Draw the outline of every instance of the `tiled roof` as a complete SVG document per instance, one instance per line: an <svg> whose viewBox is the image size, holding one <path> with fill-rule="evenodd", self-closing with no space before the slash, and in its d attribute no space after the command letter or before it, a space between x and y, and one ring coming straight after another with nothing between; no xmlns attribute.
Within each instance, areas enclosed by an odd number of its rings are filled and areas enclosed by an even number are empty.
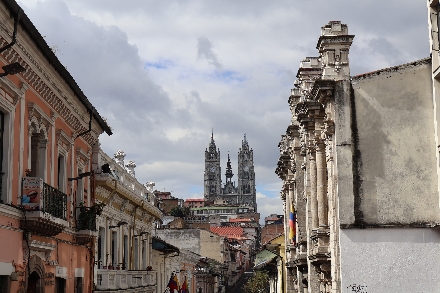
<svg viewBox="0 0 440 293"><path fill-rule="evenodd" d="M210 227L211 232L212 232L220 236L221 236L229 238L242 238L244 233L244 232L243 228L239 227Z"/></svg>
<svg viewBox="0 0 440 293"><path fill-rule="evenodd" d="M226 227L234 227L251 228L258 228L259 226L259 224L254 222L247 223L243 223L237 222L233 223L229 222L226 222L221 224L223 225L221 226Z"/></svg>
<svg viewBox="0 0 440 293"><path fill-rule="evenodd" d="M250 222L251 220L252 219L246 218L242 219L238 218L232 219L232 218L228 220L231 222Z"/></svg>

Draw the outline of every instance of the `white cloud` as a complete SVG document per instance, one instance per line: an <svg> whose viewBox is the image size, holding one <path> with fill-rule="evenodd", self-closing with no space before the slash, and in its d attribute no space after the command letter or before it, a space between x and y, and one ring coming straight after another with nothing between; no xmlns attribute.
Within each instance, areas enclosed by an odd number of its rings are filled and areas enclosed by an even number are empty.
<svg viewBox="0 0 440 293"><path fill-rule="evenodd" d="M229 151L235 169L237 151L245 132L254 152L257 186L260 201L259 210L263 218L282 206L279 199L280 179L274 174L279 154L277 146L291 119L287 101L300 61L307 56L317 56L316 44L322 27L330 20L340 20L349 25L349 32L356 35L350 54L351 71L353 75L423 58L429 55L426 3L411 0L367 1L302 1L298 0L268 1L261 0L225 1L180 0L159 1L132 0L123 4L115 0L20 0L25 12L50 45L56 45L59 50L58 56L101 115L107 118L114 131L114 135L100 137L103 149L111 155L121 148L137 164L136 175L140 182L155 181L159 189L171 190L175 196L185 198L200 194L203 185L204 151L208 145L212 127L217 145L221 149L223 169Z"/></svg>
<svg viewBox="0 0 440 293"><path fill-rule="evenodd" d="M276 198L270 197L264 194L257 192L257 207L260 214L260 224L263 225L264 223L264 218L272 214L276 214L278 215L283 214L283 203L280 197Z"/></svg>
<svg viewBox="0 0 440 293"><path fill-rule="evenodd" d="M221 70L222 66L218 60L217 56L214 52L212 48L212 45L209 39L205 37L199 37L198 39L197 52L198 59L203 58L207 60L209 64L213 65L217 70Z"/></svg>

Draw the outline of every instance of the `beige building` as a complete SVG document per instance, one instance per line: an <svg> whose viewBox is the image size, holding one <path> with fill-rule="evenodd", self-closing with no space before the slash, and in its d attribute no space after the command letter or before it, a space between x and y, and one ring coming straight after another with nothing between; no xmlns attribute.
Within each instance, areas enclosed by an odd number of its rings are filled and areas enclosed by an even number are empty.
<svg viewBox="0 0 440 293"><path fill-rule="evenodd" d="M280 157L276 172L283 181L281 196L284 201L286 241L286 292L369 292L440 292L440 281L436 273L440 269L439 198L439 146L437 118L440 113L437 75L439 71L438 34L430 33L431 38L432 57L406 64L351 77L349 67L349 52L354 36L349 34L347 25L333 20L323 27L317 45L319 56L306 58L301 62L294 88L289 99L292 121L280 143ZM293 206L296 210L295 237L289 236L289 220ZM430 15L438 12L438 1L428 1ZM438 17L429 17L432 32L438 31Z"/></svg>
<svg viewBox="0 0 440 293"><path fill-rule="evenodd" d="M94 282L96 291L105 292L120 292L130 288L132 292L156 292L157 277L161 275L160 268L153 266L152 257L152 233L155 221L161 218L162 212L154 205L155 199L152 188L153 183L141 184L135 177L135 163L131 161L125 162L125 152L117 151L113 158L104 153L97 142L93 148L92 159L92 166L95 173L95 183L96 203L101 204L103 208L101 215L96 219L96 225L98 232L98 236L94 246L95 274Z"/></svg>

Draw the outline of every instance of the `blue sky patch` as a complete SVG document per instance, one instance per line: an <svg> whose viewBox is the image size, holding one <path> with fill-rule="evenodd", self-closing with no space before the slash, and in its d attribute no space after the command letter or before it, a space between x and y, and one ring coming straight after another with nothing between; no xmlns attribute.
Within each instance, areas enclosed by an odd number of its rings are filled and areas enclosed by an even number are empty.
<svg viewBox="0 0 440 293"><path fill-rule="evenodd" d="M171 60L159 60L161 61L153 62L146 62L144 66L144 69L150 68L161 69L166 69L171 66L173 66L173 62L172 64Z"/></svg>

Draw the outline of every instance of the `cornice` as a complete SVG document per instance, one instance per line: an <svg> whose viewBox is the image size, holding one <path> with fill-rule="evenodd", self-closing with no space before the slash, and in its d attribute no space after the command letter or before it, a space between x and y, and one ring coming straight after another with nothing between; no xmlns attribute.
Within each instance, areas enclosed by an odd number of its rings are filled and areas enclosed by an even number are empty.
<svg viewBox="0 0 440 293"><path fill-rule="evenodd" d="M100 174L101 175L97 175L96 179L97 191L99 187L109 190L114 191L115 183L114 185L114 180L117 180L116 189L116 195L121 198L121 202L123 199L127 199L131 201L130 204L134 207L138 206L142 209L146 211L150 214L155 218L160 219L163 213L156 207L150 204L147 200L143 198L118 180L114 178L111 178L109 174L104 175ZM105 201L108 199L104 199L104 203Z"/></svg>
<svg viewBox="0 0 440 293"><path fill-rule="evenodd" d="M76 133L80 133L84 131L88 130L88 124L86 110L82 110L78 109L71 100L57 85L43 69L21 43L17 40L16 46L9 49L3 53L3 56L6 61L10 63L17 62L26 69L21 75L37 94L58 114ZM99 135L98 131L95 126L92 131L81 137L92 146L96 142ZM7 42L2 35L0 38L0 46L4 46ZM0 24L1 30L7 30L5 27ZM69 92L67 95L72 96ZM78 119L79 115L82 119Z"/></svg>
<svg viewBox="0 0 440 293"><path fill-rule="evenodd" d="M23 214L20 210L18 210L15 208L8 205L2 204L0 204L0 215L8 217L14 219L18 220L22 218Z"/></svg>
<svg viewBox="0 0 440 293"><path fill-rule="evenodd" d="M49 47L44 38L35 27L25 13L22 13L19 23L19 33L17 37L17 45L21 39L26 39L26 43L29 43L31 47L38 51L38 55L45 59L49 65L53 68L52 72L61 77L64 82L62 83L69 87L80 103L90 110L93 106L84 94L63 64L58 59L51 48ZM3 0L2 2L6 7L8 11L4 12L3 13L6 19L9 20L11 15L15 15L19 12L21 8L15 0ZM111 129L96 110L93 115L100 127L106 132L110 135L112 134ZM9 26L10 30L5 29L3 30L9 33L7 40L9 40L11 35L10 31L12 30L12 21L5 21L5 23L0 24L2 27Z"/></svg>

